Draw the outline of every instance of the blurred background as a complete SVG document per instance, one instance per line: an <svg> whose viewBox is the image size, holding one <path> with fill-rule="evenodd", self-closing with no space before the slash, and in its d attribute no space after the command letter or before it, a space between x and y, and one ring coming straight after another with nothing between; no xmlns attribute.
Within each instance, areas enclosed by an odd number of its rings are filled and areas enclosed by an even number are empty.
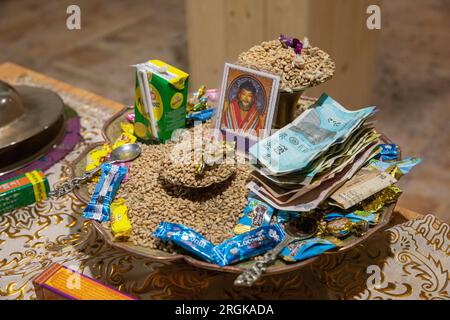
<svg viewBox="0 0 450 320"><path fill-rule="evenodd" d="M367 105L375 105L379 107L377 128L402 147L403 156L421 156L425 161L400 181L404 194L400 200L400 205L424 214L431 213L450 223L450 1L446 0L228 0L201 1L197 0L101 0L56 1L0 0L0 63L10 61L125 104L132 104L134 80L131 65L155 58L165 61L191 74L191 91L203 83L210 87L219 87L224 61L233 62L239 53L262 41L274 39L281 33L302 38L308 36L312 45L318 46L328 52L336 62L336 76L327 83L305 93L310 96L316 96L325 91L346 106L353 109ZM367 7L372 4L381 5L381 30L370 30L366 27ZM81 7L81 30L66 29L67 7L72 3Z"/></svg>

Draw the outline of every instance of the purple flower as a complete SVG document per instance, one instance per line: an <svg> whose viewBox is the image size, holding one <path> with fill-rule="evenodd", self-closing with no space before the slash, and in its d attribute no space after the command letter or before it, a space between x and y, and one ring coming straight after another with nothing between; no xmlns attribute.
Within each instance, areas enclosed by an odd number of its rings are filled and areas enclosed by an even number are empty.
<svg viewBox="0 0 450 320"><path fill-rule="evenodd" d="M294 49L295 53L299 55L300 54L301 54L303 48L303 44L299 41L299 44L298 42Z"/></svg>
<svg viewBox="0 0 450 320"><path fill-rule="evenodd" d="M284 46L287 47L292 47L292 44L293 38L289 37L287 37L281 34L279 38L279 39Z"/></svg>
<svg viewBox="0 0 450 320"><path fill-rule="evenodd" d="M302 43L299 39L291 37L288 37L281 34L279 38L280 42L282 43L284 47L289 47L293 48L296 54L301 54L301 52L303 48L303 44Z"/></svg>

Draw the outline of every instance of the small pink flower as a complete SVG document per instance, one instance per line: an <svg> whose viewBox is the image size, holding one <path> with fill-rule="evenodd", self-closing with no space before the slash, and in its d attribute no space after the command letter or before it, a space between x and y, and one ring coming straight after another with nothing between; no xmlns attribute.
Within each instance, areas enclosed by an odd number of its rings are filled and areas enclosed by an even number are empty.
<svg viewBox="0 0 450 320"><path fill-rule="evenodd" d="M134 112L129 112L131 113L128 113L126 117L128 121L131 121L129 122L134 123L135 119L135 115Z"/></svg>

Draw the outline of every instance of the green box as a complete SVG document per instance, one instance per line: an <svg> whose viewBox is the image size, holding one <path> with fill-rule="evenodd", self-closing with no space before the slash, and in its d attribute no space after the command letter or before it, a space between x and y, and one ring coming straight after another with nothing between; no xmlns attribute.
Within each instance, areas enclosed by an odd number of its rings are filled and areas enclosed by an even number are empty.
<svg viewBox="0 0 450 320"><path fill-rule="evenodd" d="M49 190L49 185L47 179L41 170L36 170L29 172L10 179L0 183L0 214L8 212L18 208L26 206L45 199L47 198Z"/></svg>
<svg viewBox="0 0 450 320"><path fill-rule="evenodd" d="M143 142L158 141L165 142L170 139L174 130L185 127L186 117L186 109L188 86L189 75L182 71L159 60L152 60L135 66L135 100L134 104L135 114L135 118L134 131L137 138Z"/></svg>

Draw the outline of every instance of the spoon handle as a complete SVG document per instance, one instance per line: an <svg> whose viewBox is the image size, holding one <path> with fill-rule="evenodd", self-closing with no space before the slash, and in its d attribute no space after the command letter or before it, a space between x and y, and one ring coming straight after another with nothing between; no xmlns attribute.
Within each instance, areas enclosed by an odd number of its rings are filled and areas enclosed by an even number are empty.
<svg viewBox="0 0 450 320"><path fill-rule="evenodd" d="M262 274L266 269L269 266L276 260L280 252L290 243L295 240L295 238L286 234L286 236L283 241L279 243L276 247L269 251L264 254L263 259L254 263L251 267L247 269L238 276L234 281L234 285L244 287L250 287L260 278Z"/></svg>
<svg viewBox="0 0 450 320"><path fill-rule="evenodd" d="M87 180L91 179L101 168L101 166L100 166L96 168L83 174L82 176L73 178L70 180L64 183L55 189L49 192L48 196L54 198L58 198L70 192L77 187Z"/></svg>

